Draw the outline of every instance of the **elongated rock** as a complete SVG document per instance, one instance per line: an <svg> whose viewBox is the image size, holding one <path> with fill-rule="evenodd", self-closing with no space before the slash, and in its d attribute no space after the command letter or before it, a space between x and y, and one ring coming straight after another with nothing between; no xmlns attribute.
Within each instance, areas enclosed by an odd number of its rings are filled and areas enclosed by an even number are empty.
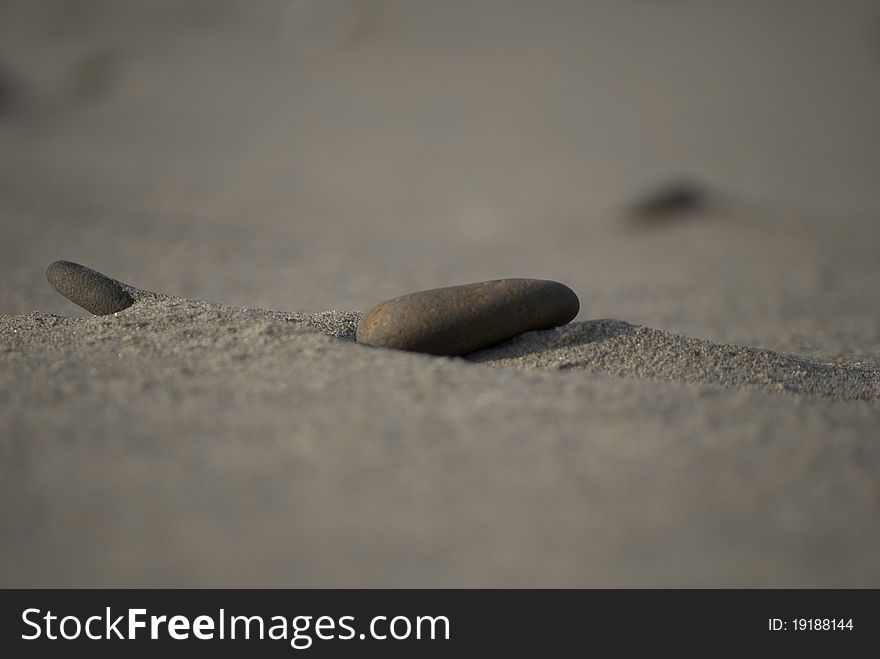
<svg viewBox="0 0 880 659"><path fill-rule="evenodd" d="M96 315L105 315L121 311L134 304L134 299L125 284L77 263L66 261L56 261L49 266L46 272L47 279L57 292L84 309Z"/></svg>
<svg viewBox="0 0 880 659"><path fill-rule="evenodd" d="M570 322L579 312L579 300L571 289L558 282L533 279L504 279L416 292L384 302L369 311L359 324L356 337L358 342L372 346L440 355L464 355L490 346L527 331L549 329Z"/></svg>

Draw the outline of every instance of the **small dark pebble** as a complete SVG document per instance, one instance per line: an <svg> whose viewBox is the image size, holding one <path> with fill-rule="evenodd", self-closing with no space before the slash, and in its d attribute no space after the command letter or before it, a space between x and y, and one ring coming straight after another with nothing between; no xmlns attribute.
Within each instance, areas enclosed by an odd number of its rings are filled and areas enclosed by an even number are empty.
<svg viewBox="0 0 880 659"><path fill-rule="evenodd" d="M705 187L695 182L683 180L668 183L650 192L632 206L629 212L630 217L641 222L650 223L686 217L707 210L711 204L711 196Z"/></svg>
<svg viewBox="0 0 880 659"><path fill-rule="evenodd" d="M548 329L569 323L579 312L579 300L571 289L559 282L531 279L504 279L416 292L382 303L367 313L358 326L356 341L372 346L450 356L464 355L493 345L527 331Z"/></svg>
<svg viewBox="0 0 880 659"><path fill-rule="evenodd" d="M84 309L96 315L106 315L124 310L134 303L134 299L125 284L77 263L66 261L56 261L49 266L46 272L47 279L57 292Z"/></svg>

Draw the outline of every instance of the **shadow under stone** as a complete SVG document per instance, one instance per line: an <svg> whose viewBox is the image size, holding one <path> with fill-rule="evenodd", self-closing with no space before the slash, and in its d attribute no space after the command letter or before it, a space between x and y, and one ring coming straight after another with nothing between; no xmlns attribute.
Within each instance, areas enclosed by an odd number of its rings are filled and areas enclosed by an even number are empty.
<svg viewBox="0 0 880 659"><path fill-rule="evenodd" d="M470 354L465 357L467 360L478 363L488 362L504 359L511 359L546 352L563 348L572 348L613 338L633 332L638 327L627 322L611 319L596 320L575 322L549 330L534 331L526 332L499 344Z"/></svg>

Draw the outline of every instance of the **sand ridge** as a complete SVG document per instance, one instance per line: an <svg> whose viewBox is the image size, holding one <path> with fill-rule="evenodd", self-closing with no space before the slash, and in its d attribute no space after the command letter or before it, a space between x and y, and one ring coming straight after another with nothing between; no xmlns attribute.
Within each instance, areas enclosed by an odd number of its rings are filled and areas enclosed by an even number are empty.
<svg viewBox="0 0 880 659"><path fill-rule="evenodd" d="M715 343L615 320L604 319L578 322L546 332L531 332L470 356L472 361L499 367L591 370L624 376L671 381L754 387L773 392L823 396L843 400L880 400L880 368L872 364L825 363L757 348Z"/></svg>
<svg viewBox="0 0 880 659"><path fill-rule="evenodd" d="M510 340L467 356L469 362L502 368L586 371L643 379L757 388L774 393L829 397L836 400L880 401L880 367L874 364L826 363L751 347L715 343L616 320L579 321L551 330L527 332ZM155 351L165 349L179 352L209 345L216 349L251 350L287 338L307 328L331 337L352 341L362 313L353 311L285 312L235 307L143 291L129 287L138 300L132 308L104 317L73 319L39 313L4 316L0 329L7 356L26 357L30 351L57 348L60 344L86 351L97 341L126 348L133 341L148 341Z"/></svg>

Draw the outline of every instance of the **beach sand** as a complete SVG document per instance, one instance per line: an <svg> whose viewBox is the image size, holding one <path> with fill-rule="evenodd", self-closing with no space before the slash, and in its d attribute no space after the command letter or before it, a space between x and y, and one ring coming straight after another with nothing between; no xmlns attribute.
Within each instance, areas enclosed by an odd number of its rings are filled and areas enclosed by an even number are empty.
<svg viewBox="0 0 880 659"><path fill-rule="evenodd" d="M0 10L0 270L0 586L472 586L880 586L880 258L878 43L873 3L797 3L797 11L753 1L710 8L704 3L333 3L329 15L296 3L129 3L95 1L74 20L59 3L6 2ZM359 314L385 299L422 289L506 277L562 280L580 295L582 313L567 327L524 335L461 359L372 349L352 341ZM46 265L69 258L148 291L122 313L94 318L57 295L45 280ZM652 190L683 175L700 181L708 201L686 215L634 220L626 211Z"/></svg>

